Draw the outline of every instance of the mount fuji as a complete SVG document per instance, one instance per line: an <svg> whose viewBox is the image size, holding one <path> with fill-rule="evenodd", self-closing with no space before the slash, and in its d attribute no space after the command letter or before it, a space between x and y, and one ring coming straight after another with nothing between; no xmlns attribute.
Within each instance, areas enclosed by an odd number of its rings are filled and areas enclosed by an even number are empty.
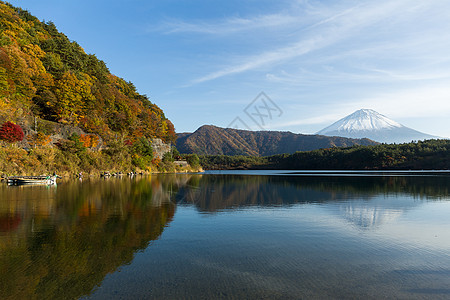
<svg viewBox="0 0 450 300"><path fill-rule="evenodd" d="M409 142L416 140L435 139L440 137L429 135L404 126L371 109L361 109L343 118L318 132L317 133L318 135L346 137L351 138L368 138L375 141L385 143L402 143Z"/></svg>

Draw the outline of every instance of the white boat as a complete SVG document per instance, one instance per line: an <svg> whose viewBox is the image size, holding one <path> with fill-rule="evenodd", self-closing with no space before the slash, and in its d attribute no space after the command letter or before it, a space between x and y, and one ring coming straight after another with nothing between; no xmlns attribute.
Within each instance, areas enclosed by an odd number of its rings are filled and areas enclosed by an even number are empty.
<svg viewBox="0 0 450 300"><path fill-rule="evenodd" d="M56 177L58 176L17 176L13 177L9 177L7 180L8 185L55 185L56 183Z"/></svg>

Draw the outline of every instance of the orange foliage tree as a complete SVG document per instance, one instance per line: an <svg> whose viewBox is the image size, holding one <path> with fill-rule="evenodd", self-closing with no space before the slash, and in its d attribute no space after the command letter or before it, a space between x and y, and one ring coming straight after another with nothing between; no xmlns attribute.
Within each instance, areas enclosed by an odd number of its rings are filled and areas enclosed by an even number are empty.
<svg viewBox="0 0 450 300"><path fill-rule="evenodd" d="M79 139L83 144L84 147L89 148L93 148L97 147L100 141L98 136L93 134L81 134Z"/></svg>
<svg viewBox="0 0 450 300"><path fill-rule="evenodd" d="M27 136L27 139L30 145L44 146L50 143L51 141L51 139L49 135L45 135L44 133L40 132L38 132L38 133Z"/></svg>

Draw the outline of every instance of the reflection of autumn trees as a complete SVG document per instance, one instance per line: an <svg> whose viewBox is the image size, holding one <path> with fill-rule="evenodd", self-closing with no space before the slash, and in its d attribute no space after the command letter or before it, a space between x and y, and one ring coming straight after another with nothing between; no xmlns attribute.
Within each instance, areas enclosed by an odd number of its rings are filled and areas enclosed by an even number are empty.
<svg viewBox="0 0 450 300"><path fill-rule="evenodd" d="M152 240L158 239L167 224L171 222L175 212L175 202L193 204L201 211L213 212L224 209L240 208L250 206L276 206L346 200L356 198L365 200L380 194L409 194L419 198L434 199L447 199L450 192L450 178L437 176L419 177L385 177L259 176L201 175L167 175L137 178L117 178L63 182L56 187L34 186L12 187L0 184L0 269L5 276L0 277L0 299L18 299L77 298L90 293L95 286L101 283L106 274L113 272L119 267L132 261L136 251L146 248Z"/></svg>
<svg viewBox="0 0 450 300"><path fill-rule="evenodd" d="M175 206L170 200L167 184L154 177L131 181L127 178L116 180L73 182L67 182L54 187L14 187L0 186L0 266L3 274L10 274L0 278L0 299L23 299L76 298L89 293L96 285L100 284L105 275L114 271L122 265L131 262L137 250L146 248L149 242L159 238L164 229L174 216ZM176 185L172 183L172 188L176 190Z"/></svg>
<svg viewBox="0 0 450 300"><path fill-rule="evenodd" d="M212 212L224 209L230 209L248 206L273 206L290 205L300 203L314 203L350 199L357 197L361 199L368 199L379 194L399 194L404 193L429 199L439 199L448 197L450 193L450 176L418 176L367 177L309 176L248 176L226 175L211 175L207 176L197 177L198 182L196 186L181 189L177 197L177 203L191 203L195 205L202 211ZM196 176L189 180L192 182Z"/></svg>

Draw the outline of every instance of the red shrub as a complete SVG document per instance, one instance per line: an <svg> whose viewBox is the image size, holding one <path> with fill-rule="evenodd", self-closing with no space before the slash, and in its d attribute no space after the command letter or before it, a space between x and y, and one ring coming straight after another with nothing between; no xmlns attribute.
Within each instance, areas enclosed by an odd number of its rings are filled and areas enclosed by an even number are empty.
<svg viewBox="0 0 450 300"><path fill-rule="evenodd" d="M9 142L13 143L15 142L22 141L24 137L24 133L21 127L9 121L3 124L0 129L0 139Z"/></svg>

